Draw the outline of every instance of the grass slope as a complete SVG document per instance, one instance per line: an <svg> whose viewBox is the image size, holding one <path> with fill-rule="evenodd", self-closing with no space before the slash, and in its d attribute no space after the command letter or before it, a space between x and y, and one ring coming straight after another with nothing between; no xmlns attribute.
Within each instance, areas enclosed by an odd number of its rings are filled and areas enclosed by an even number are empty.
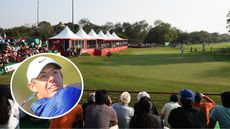
<svg viewBox="0 0 230 129"><path fill-rule="evenodd" d="M90 57L70 58L79 68L83 75L84 80L85 84L85 89L98 89L121 90L132 90L139 91L143 90L150 91L163 91L176 92L183 88L188 88L197 91L212 93L219 93L229 89L230 79L229 81L230 73L230 55L221 55L217 53L211 52L205 52L207 53L199 52L189 52L189 46L185 46L185 53L182 55L180 54L180 50L176 48L152 48L134 49L130 48L127 50L114 54L111 58L103 57ZM222 47L229 47L229 42L224 44L211 44L216 50ZM200 47L200 45L196 47Z"/></svg>

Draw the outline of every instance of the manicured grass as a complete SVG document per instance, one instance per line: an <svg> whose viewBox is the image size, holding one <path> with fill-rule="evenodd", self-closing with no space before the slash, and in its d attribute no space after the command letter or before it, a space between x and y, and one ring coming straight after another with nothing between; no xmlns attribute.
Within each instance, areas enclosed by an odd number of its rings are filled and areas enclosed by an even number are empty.
<svg viewBox="0 0 230 129"><path fill-rule="evenodd" d="M137 49L131 48L114 54L109 58L105 56L82 56L78 58L74 57L70 58L79 68L83 76L85 89L98 89L136 91L143 91L141 90L156 92L177 92L181 89L188 88L194 91L198 91L206 93L220 93L230 89L230 55L224 55L217 51L223 48L230 48L230 43L223 43L221 44L210 44L213 48L212 53L208 48L208 44L206 47L206 52L201 52L202 48L202 45L193 45L193 48L197 47L198 52L190 52L190 45L185 45L184 47L185 51L183 55L180 52L179 48L143 48ZM10 84L10 78L12 73L8 73L5 75L0 75L1 84Z"/></svg>
<svg viewBox="0 0 230 129"><path fill-rule="evenodd" d="M213 49L212 53L208 47L206 47L206 52L202 52L202 45L193 45L193 48L197 47L198 52L190 52L190 45L184 45L184 52L183 56L178 48L142 48L138 49L130 48L121 52L113 54L110 58L99 56L82 56L78 58L76 57L69 58L77 65L83 76L84 82L84 89L92 90L101 89L127 91L141 91L143 90L149 92L173 92L177 93L180 89L188 88L194 91L199 91L205 93L217 93L217 94L230 89L230 55L219 53L220 48L230 48L230 43L223 43L221 44L212 44ZM159 111L167 100L168 102L169 95L162 94L160 95L152 94L151 97ZM0 75L0 84L10 85L11 72L4 75ZM132 93L131 107L136 101L136 93ZM119 93L112 93L111 96L113 101L117 100ZM24 122L22 127L28 127L33 126ZM218 103L220 103L218 97L214 97L214 100ZM80 103L86 102L85 98L83 98ZM83 96L85 97L86 91Z"/></svg>
<svg viewBox="0 0 230 129"><path fill-rule="evenodd" d="M134 49L130 48L126 50L119 53L113 54L111 58L105 57L90 57L70 58L79 68L82 73L84 79L85 85L85 89L97 89L120 90L132 90L139 91L143 90L150 91L160 91L176 92L183 88L188 88L194 91L199 91L207 93L219 93L229 89L230 79L229 81L230 73L230 55L220 55L213 52L205 52L207 53L200 52L192 53L187 49L183 55L180 54L180 50L176 48L152 48ZM219 44L216 46L229 47L228 43L223 44Z"/></svg>

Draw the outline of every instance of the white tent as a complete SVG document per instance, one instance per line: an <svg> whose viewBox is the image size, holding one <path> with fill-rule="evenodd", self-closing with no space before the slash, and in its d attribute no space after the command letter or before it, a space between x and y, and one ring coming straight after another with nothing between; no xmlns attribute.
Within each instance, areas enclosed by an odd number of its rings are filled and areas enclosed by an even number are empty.
<svg viewBox="0 0 230 129"><path fill-rule="evenodd" d="M102 31L102 30L98 33L98 37L99 36L104 40L110 40L110 38L105 35Z"/></svg>
<svg viewBox="0 0 230 129"><path fill-rule="evenodd" d="M122 40L122 38L118 37L114 31L112 34L113 37L117 39Z"/></svg>
<svg viewBox="0 0 230 129"><path fill-rule="evenodd" d="M54 36L48 39L75 39L82 40L82 38L76 35L70 30L68 26L66 26L60 33L55 36Z"/></svg>
<svg viewBox="0 0 230 129"><path fill-rule="evenodd" d="M104 39L102 38L96 34L94 30L93 29L87 34L93 38L98 39Z"/></svg>
<svg viewBox="0 0 230 129"><path fill-rule="evenodd" d="M106 36L110 38L112 40L114 40L117 39L113 37L109 32L110 31L107 31Z"/></svg>
<svg viewBox="0 0 230 129"><path fill-rule="evenodd" d="M81 28L80 29L76 34L78 36L82 38L87 40L91 40L96 39L90 36Z"/></svg>

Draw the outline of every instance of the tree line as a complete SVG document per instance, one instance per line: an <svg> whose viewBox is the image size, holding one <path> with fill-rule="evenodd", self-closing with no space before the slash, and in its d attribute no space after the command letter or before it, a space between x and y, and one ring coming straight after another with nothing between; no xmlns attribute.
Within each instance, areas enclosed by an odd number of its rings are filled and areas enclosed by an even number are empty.
<svg viewBox="0 0 230 129"><path fill-rule="evenodd" d="M173 44L184 43L190 43L194 44L201 43L213 43L226 42L230 42L230 35L226 34L221 34L216 32L212 33L206 32L208 31L203 31L185 32L175 27L168 23L159 20L155 21L153 25L149 25L145 20L139 21L132 24L128 22L119 23L113 24L112 22L108 22L101 26L94 24L88 19L84 18L79 21L78 24L66 23L65 24L61 23L57 25L51 25L49 22L45 21L40 22L37 26L33 26L31 27L27 26L23 26L6 29L0 28L0 34L4 33L9 37L14 37L18 38L23 37L34 37L42 39L46 39L55 35L59 33L63 29L65 25L67 26L75 33L78 31L80 26L88 33L92 28L98 33L101 29L105 33L106 31L115 32L118 36L123 38L127 38L131 44L138 43L148 43L163 44L166 42L175 43ZM227 17L228 17L227 22L227 27L230 28L230 12Z"/></svg>

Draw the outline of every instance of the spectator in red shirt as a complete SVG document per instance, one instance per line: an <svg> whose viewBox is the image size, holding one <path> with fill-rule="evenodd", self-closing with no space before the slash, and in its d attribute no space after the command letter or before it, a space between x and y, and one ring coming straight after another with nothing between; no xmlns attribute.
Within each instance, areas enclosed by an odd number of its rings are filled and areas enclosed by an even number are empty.
<svg viewBox="0 0 230 129"><path fill-rule="evenodd" d="M195 107L202 109L205 113L206 120L206 124L208 125L210 120L209 117L209 113L212 108L216 105L214 101L209 97L201 93L197 92L195 95L195 99L194 106ZM202 102L202 99L206 101L204 102Z"/></svg>

